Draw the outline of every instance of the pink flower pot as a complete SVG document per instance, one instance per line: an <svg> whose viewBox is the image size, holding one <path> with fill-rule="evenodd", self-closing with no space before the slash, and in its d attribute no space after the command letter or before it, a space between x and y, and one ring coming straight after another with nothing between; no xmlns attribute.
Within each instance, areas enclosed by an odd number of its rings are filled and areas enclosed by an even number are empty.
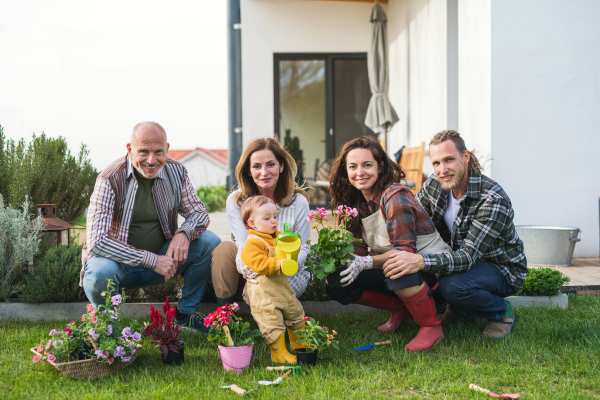
<svg viewBox="0 0 600 400"><path fill-rule="evenodd" d="M236 347L229 347L218 345L218 352L222 361L224 369L228 371L234 371L239 374L246 368L251 365L253 345L249 345Z"/></svg>

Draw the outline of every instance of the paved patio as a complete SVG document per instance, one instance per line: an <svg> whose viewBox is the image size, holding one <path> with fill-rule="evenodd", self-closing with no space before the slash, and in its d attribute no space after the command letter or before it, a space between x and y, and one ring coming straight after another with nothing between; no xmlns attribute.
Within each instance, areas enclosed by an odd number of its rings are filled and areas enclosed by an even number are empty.
<svg viewBox="0 0 600 400"><path fill-rule="evenodd" d="M556 269L560 271L571 280L567 285L563 286L563 291L573 294L580 295L600 295L600 258L573 258L571 266L567 267L550 266L550 268ZM210 213L211 223L209 229L215 233L223 240L232 240L226 211ZM311 240L315 241L317 239L315 230L311 230ZM541 266L529 265L529 267L535 268Z"/></svg>

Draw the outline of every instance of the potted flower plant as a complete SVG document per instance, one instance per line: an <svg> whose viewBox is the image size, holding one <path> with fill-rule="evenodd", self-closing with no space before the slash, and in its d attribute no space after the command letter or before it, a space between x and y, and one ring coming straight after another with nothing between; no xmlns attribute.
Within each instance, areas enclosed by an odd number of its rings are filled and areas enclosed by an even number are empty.
<svg viewBox="0 0 600 400"><path fill-rule="evenodd" d="M126 300L125 293L113 295L114 285L112 280L108 280L107 290L101 293L106 299L106 303L96 308L91 304L87 304L87 312L81 316L82 323L78 325L73 321L61 330L52 330L49 334L49 340L41 339L41 344L31 350L35 355L32 362L45 361L52 365L68 376L80 379L93 377L98 378L131 364L143 347L138 343L141 339L141 334L135 331L130 327L122 327L121 323L122 313L119 308Z"/></svg>
<svg viewBox="0 0 600 400"><path fill-rule="evenodd" d="M305 329L301 330L295 330L294 334L301 336L296 342L305 342L305 348L300 348L295 350L297 358L299 364L315 365L318 357L322 359L322 353L319 352L331 346L337 350L339 350L339 346L337 342L337 337L338 333L334 330L330 330L325 326L320 326L319 322L315 321L312 317L304 316L305 324Z"/></svg>
<svg viewBox="0 0 600 400"><path fill-rule="evenodd" d="M251 364L251 358L254 345L254 338L261 335L259 329L250 329L250 323L244 322L234 314L240 309L236 302L219 307L215 312L209 314L205 319L205 326L209 328L209 333L208 340L217 347L221 359L225 370L233 370L239 374Z"/></svg>
<svg viewBox="0 0 600 400"><path fill-rule="evenodd" d="M328 212L323 208L318 208L308 213L307 218L308 222L313 222L312 227L318 231L318 239L317 243L313 244L307 239L307 243L311 245L309 254L305 263L306 270L313 273L317 279L322 279L326 276L328 285L333 287L340 285L340 272L344 269L347 262L354 259L352 253L355 249L352 243L356 240L351 233L347 231L346 227L351 218L355 217L359 214L356 209L340 205L335 212L338 216L340 224L338 229L331 226L325 226L325 222L328 216Z"/></svg>
<svg viewBox="0 0 600 400"><path fill-rule="evenodd" d="M151 303L150 308L151 312L150 317L151 323L146 325L144 332L144 336L150 336L152 341L156 343L155 347L159 349L162 355L163 364L168 365L181 365L184 361L184 353L185 343L180 337L180 327L175 324L176 307L170 308L168 296L162 308L164 314L164 318L160 311L154 308Z"/></svg>

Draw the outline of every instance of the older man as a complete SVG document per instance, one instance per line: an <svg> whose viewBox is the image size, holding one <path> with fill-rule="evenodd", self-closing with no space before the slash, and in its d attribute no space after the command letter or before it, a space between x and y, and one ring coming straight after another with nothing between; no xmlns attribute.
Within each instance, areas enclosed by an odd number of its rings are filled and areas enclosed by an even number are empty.
<svg viewBox="0 0 600 400"><path fill-rule="evenodd" d="M193 189L184 166L167 157L169 147L165 130L159 124L152 122L143 122L134 127L126 156L120 158L107 167L97 178L87 215L87 244L83 250L83 264L80 283L91 303L97 306L105 303L101 293L107 286L107 279L113 279L118 290L140 288L160 284L180 274L185 274L185 281L177 309L176 324L204 332L203 318L197 311L211 275L211 252L221 241L215 234L207 230L209 218L205 208ZM186 219L181 227L177 227L178 213Z"/></svg>
<svg viewBox="0 0 600 400"><path fill-rule="evenodd" d="M439 290L449 305L441 320L446 323L466 318L481 317L489 320L481 336L498 339L505 337L509 333L514 322L514 314L511 304L504 298L515 293L521 288L527 273L527 264L522 243L517 234L513 222L514 212L509 198L499 184L481 173L481 168L475 156L467 150L464 141L456 131L449 130L438 133L430 143L430 157L435 172L424 184L417 197L424 209L429 214L442 237L454 250L448 253L423 255L400 252L383 266L386 276L400 276L422 270L439 274Z"/></svg>

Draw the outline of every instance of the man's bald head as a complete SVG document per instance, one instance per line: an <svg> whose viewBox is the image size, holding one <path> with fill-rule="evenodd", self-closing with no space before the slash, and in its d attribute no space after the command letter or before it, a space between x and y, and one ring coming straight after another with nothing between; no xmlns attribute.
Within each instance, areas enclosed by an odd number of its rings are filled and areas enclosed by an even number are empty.
<svg viewBox="0 0 600 400"><path fill-rule="evenodd" d="M164 143L167 143L167 137L165 129L159 124L151 121L146 121L148 122L143 122L139 123L133 128L130 143L133 143L137 138L138 140L140 134L146 135L147 134L162 134L164 138Z"/></svg>

